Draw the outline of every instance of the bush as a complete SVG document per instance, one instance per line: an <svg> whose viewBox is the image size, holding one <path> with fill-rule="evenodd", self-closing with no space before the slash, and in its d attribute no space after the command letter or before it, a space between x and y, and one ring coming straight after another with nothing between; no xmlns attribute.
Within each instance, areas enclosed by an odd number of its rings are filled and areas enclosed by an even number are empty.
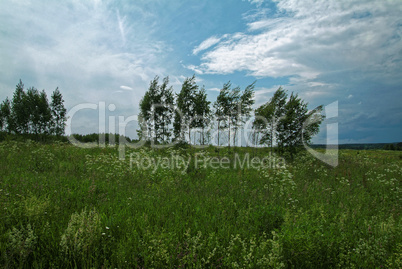
<svg viewBox="0 0 402 269"><path fill-rule="evenodd" d="M87 211L85 208L80 214L76 213L72 214L67 228L61 238L60 246L62 254L70 261L70 258L74 263L85 262L91 263L92 254L96 252L96 248L101 239L101 224L99 214L95 210Z"/></svg>
<svg viewBox="0 0 402 269"><path fill-rule="evenodd" d="M25 225L27 226L23 226L19 229L13 227L12 230L8 233L9 241L9 262L14 263L18 262L20 266L24 264L28 259L34 251L37 243L37 237L34 232L30 224Z"/></svg>

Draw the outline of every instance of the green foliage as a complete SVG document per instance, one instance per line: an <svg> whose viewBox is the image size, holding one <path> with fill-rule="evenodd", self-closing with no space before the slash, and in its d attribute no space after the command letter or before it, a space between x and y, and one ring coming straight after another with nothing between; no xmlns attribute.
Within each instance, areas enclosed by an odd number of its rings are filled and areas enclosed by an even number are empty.
<svg viewBox="0 0 402 269"><path fill-rule="evenodd" d="M198 91L198 86L195 80L195 74L194 76L185 79L182 85L181 91L177 94L176 101L177 111L176 109L175 115L174 124L176 140L185 140L185 135L188 131L188 142L191 143L191 129L196 126L197 122L195 117L196 113L196 102ZM203 97L201 95L200 99L201 101ZM201 103L200 105L199 110L201 109Z"/></svg>
<svg viewBox="0 0 402 269"><path fill-rule="evenodd" d="M47 211L50 207L50 202L48 197L44 197L40 198L36 196L31 193L28 193L28 196L23 201L21 204L23 207L24 215L30 219L34 219L42 217L43 215L47 213Z"/></svg>
<svg viewBox="0 0 402 269"><path fill-rule="evenodd" d="M101 240L102 234L101 222L99 214L94 210L87 211L86 208L79 213L74 213L72 214L67 227L63 234L61 235L60 248L61 253L64 254L68 261L73 265L79 263L87 263L95 257L93 256L96 249Z"/></svg>
<svg viewBox="0 0 402 269"><path fill-rule="evenodd" d="M233 130L233 144L236 144L237 135L239 131L247 119L251 116L252 106L254 103L254 90L255 82L246 87L242 94L239 87L232 88L229 100L229 108L228 112L229 122L229 145L230 147L230 142L231 137L230 133L232 127Z"/></svg>
<svg viewBox="0 0 402 269"><path fill-rule="evenodd" d="M40 92L36 89L32 87L28 89L25 98L26 98L25 103L25 107L29 112L27 113L28 117L27 126L28 126L24 133L31 133L36 135L41 134L46 135L50 134L51 130L52 120L52 116L50 108L48 103L46 94L44 91Z"/></svg>
<svg viewBox="0 0 402 269"><path fill-rule="evenodd" d="M30 116L28 103L28 99L27 95L24 90L24 85L21 80L20 80L16 87L11 104L11 112L12 124L10 130L18 134L24 133L28 133L29 128L28 123Z"/></svg>
<svg viewBox="0 0 402 269"><path fill-rule="evenodd" d="M323 106L320 106L309 112L307 108L307 104L296 94L292 93L287 101L288 95L280 86L274 94L270 101L262 105L255 110L255 119L253 123L253 127L255 131L254 136L255 143L268 144L272 149L276 142L276 145L282 154L285 150L293 156L300 147L305 143L309 143L314 135L318 133L320 125L324 118L321 114Z"/></svg>
<svg viewBox="0 0 402 269"><path fill-rule="evenodd" d="M392 144L388 144L384 145L383 149L386 150L395 150L399 151L397 150L401 151L402 149L402 143L390 143Z"/></svg>
<svg viewBox="0 0 402 269"><path fill-rule="evenodd" d="M11 109L11 104L9 99L7 97L0 105L0 130L5 131L7 131L9 134L11 131L12 126Z"/></svg>
<svg viewBox="0 0 402 269"><path fill-rule="evenodd" d="M168 87L169 79L168 77L164 78L162 85L158 85L159 77L157 76L150 83L149 88L140 102L140 113L139 117L140 121L140 128L137 132L140 139L144 139L147 141L153 141L153 143L164 143L170 141L171 133L171 129L170 125L172 121L174 106L173 108L174 102L173 91L172 87Z"/></svg>
<svg viewBox="0 0 402 269"><path fill-rule="evenodd" d="M220 136L222 130L226 129L229 125L229 123L227 117L226 117L229 113L230 112L229 107L229 99L231 83L229 82L228 82L223 85L223 87L220 91L216 101L214 103L215 117L216 123L217 121L218 139L218 146L222 145L221 144L220 141L221 141Z"/></svg>
<svg viewBox="0 0 402 269"><path fill-rule="evenodd" d="M8 253L9 251L9 263L17 265L18 263L21 267L25 262L26 263L28 259L34 253L37 242L37 237L34 232L30 224L25 225L27 226L23 226L18 229L14 226L8 234L9 240L9 245L8 243L9 248Z"/></svg>
<svg viewBox="0 0 402 269"><path fill-rule="evenodd" d="M66 109L64 106L64 101L61 92L60 92L57 87L56 90L52 93L51 100L51 113L53 118L51 128L51 133L56 134L54 135L58 136L64 135L64 132L67 118L66 117Z"/></svg>
<svg viewBox="0 0 402 269"><path fill-rule="evenodd" d="M201 134L200 143L201 145L205 145L209 140L208 134L205 131L205 127L206 129L209 125L211 120L210 101L207 100L207 96L206 93L205 88L203 88L195 93L195 103L194 112L195 118L192 123L193 123L193 127L195 127L201 129Z"/></svg>
<svg viewBox="0 0 402 269"><path fill-rule="evenodd" d="M254 92L255 82L247 86L243 92L241 92L240 87L234 87L233 89L230 81L223 85L223 88L221 89L216 101L214 102L215 116L215 120L217 121L218 139L218 146L221 145L220 140L220 133L226 129L228 130L228 144L230 148L232 137L231 133L233 133L233 143L236 143L236 140L238 132L241 128L246 120L250 117L252 109L252 105L254 104Z"/></svg>
<svg viewBox="0 0 402 269"><path fill-rule="evenodd" d="M82 143L100 143L99 138L100 136L104 138L104 141L106 144L113 145L119 144L120 139L121 140L131 142L133 141L130 138L126 136L122 136L116 133L117 134L107 133L102 133L100 134L96 133L92 133L84 135L80 134L72 134L73 138Z"/></svg>
<svg viewBox="0 0 402 269"><path fill-rule="evenodd" d="M173 89L172 87L168 87L169 79L167 76L163 81L162 85L160 87L161 100L160 106L156 107L155 114L155 121L157 125L161 130L159 135L157 135L157 139L163 144L169 142L172 134L171 125L173 116L174 104L174 100Z"/></svg>
<svg viewBox="0 0 402 269"><path fill-rule="evenodd" d="M13 95L12 102L7 98L0 104L0 131L5 131L10 134L23 135L23 137L30 137L32 134L36 140L43 140L51 135L55 135L59 137L63 135L66 122L66 109L64 108L62 96L58 89L55 90L52 95L52 103L49 105L45 90L39 91L33 87L28 88L26 92L24 90L24 85L21 80L20 80Z"/></svg>

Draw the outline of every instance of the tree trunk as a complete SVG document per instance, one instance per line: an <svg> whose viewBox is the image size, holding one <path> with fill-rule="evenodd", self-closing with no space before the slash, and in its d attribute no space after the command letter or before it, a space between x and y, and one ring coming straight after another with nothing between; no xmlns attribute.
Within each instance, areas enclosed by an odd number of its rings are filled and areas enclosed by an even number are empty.
<svg viewBox="0 0 402 269"><path fill-rule="evenodd" d="M230 128L231 130L230 122L230 118L229 116L229 120L228 123L229 121L228 132L228 146L230 149L230 137L231 139L230 134Z"/></svg>
<svg viewBox="0 0 402 269"><path fill-rule="evenodd" d="M220 121L218 118L218 148L220 145Z"/></svg>

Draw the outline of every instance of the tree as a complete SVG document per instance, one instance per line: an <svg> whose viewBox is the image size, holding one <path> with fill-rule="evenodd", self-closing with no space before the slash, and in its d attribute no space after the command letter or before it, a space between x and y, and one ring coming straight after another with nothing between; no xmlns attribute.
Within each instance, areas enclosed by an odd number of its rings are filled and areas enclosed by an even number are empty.
<svg viewBox="0 0 402 269"><path fill-rule="evenodd" d="M308 103L304 102L297 94L292 93L285 106L285 112L284 117L281 118L279 122L279 133L278 142L279 148L282 153L285 149L290 153L292 158L299 148L303 145L303 141L308 144L314 135L319 132L319 127L324 118L322 114L322 105L309 112L307 107Z"/></svg>
<svg viewBox="0 0 402 269"><path fill-rule="evenodd" d="M303 145L303 141L309 143L313 136L318 133L320 125L324 118L321 114L322 110L322 105L309 112L307 108L308 104L299 98L297 94L292 93L288 101L286 101L287 97L287 93L280 87L275 93L270 101L256 109L255 113L256 118L252 126L257 129L262 133L261 144L268 142L271 144L271 151L276 136L277 138L277 145L280 152L284 152L286 150L293 156L301 145Z"/></svg>
<svg viewBox="0 0 402 269"><path fill-rule="evenodd" d="M195 98L198 88L195 81L195 74L190 78L186 78L183 83L181 90L176 99L177 110L175 113L174 124L175 136L176 140L184 140L185 133L188 132L189 143L191 143L191 128L195 126L194 118L195 112Z"/></svg>
<svg viewBox="0 0 402 269"><path fill-rule="evenodd" d="M143 97L140 102L140 116L139 114L140 121L140 125L141 129L139 133L140 138L145 139L148 141L152 141L156 142L155 130L159 126L155 126L154 119L154 104L159 103L158 84L159 77L157 75L150 83L150 85L147 91Z"/></svg>
<svg viewBox="0 0 402 269"><path fill-rule="evenodd" d="M152 114L150 114L152 107L152 97L150 91L148 90L143 97L140 102L139 106L140 110L139 117L139 125L140 129L138 130L137 131L139 138L148 141L151 139L152 125L152 117L151 119Z"/></svg>
<svg viewBox="0 0 402 269"><path fill-rule="evenodd" d="M239 106L240 100L240 87L235 87L230 90L230 93L228 99L227 106L225 110L225 115L228 119L228 145L230 148L231 134L231 129L233 128L235 134L237 130L240 114L240 110Z"/></svg>
<svg viewBox="0 0 402 269"><path fill-rule="evenodd" d="M253 120L254 137L255 143L264 144L269 144L272 148L271 141L272 136L271 132L271 129L268 122L268 119L271 119L273 115L272 107L273 107L270 102L267 103L259 107L254 111L255 117L254 122ZM262 135L260 139L260 134Z"/></svg>
<svg viewBox="0 0 402 269"><path fill-rule="evenodd" d="M38 135L40 132L40 117L41 117L39 108L41 100L38 90L33 87L32 87L27 90L27 92L25 98L25 107L29 109L29 114L27 118L28 121L27 126L28 124L28 129L27 133L32 133Z"/></svg>
<svg viewBox="0 0 402 269"><path fill-rule="evenodd" d="M207 96L204 86L203 88L195 93L195 108L194 106L195 114L195 119L193 122L193 126L201 129L201 131L200 144L205 145L205 128L209 125L210 117L210 104L211 102L207 100Z"/></svg>
<svg viewBox="0 0 402 269"><path fill-rule="evenodd" d="M46 135L50 135L51 133L51 129L53 120L50 106L48 100L46 92L43 89L39 94L39 100L38 109L40 117L39 124L39 133Z"/></svg>
<svg viewBox="0 0 402 269"><path fill-rule="evenodd" d="M157 75L150 83L149 88L140 102L140 113L139 118L140 124L140 128L137 132L140 138L157 143L163 143L169 141L171 134L170 126L172 119L174 100L172 87L168 87L169 79L168 77L164 78L162 85L158 85L159 78Z"/></svg>
<svg viewBox="0 0 402 269"><path fill-rule="evenodd" d="M215 114L217 118L218 126L218 145L220 144L219 137L220 136L221 124L223 121L223 128L227 127L228 131L228 144L230 148L232 136L232 128L233 130L233 143L236 143L236 139L238 131L243 125L248 117L250 117L252 109L252 105L254 104L253 96L254 98L254 90L255 82L247 86L245 90L241 93L240 87L231 88L231 84L230 81L223 85L223 87L220 92L214 105L215 110Z"/></svg>
<svg viewBox="0 0 402 269"><path fill-rule="evenodd" d="M163 81L162 85L159 87L160 91L160 103L155 109L155 121L157 121L157 125L161 127L158 130L157 138L160 138L162 143L169 141L171 134L170 124L172 123L172 118L174 107L174 102L173 89L172 87L168 87L169 79L167 76Z"/></svg>
<svg viewBox="0 0 402 269"><path fill-rule="evenodd" d="M3 116L2 109L2 105L4 104L0 104L0 131L3 131L3 125L5 125L5 120Z"/></svg>
<svg viewBox="0 0 402 269"><path fill-rule="evenodd" d="M277 129L279 121L284 115L285 111L285 107L287 96L286 91L281 87L279 87L272 97L269 102L260 106L260 107L255 110L255 115L256 119L253 123L253 128L259 132L257 133L261 133L260 144L266 144L270 145L271 149L271 154L275 140L278 135L278 129Z"/></svg>
<svg viewBox="0 0 402 269"><path fill-rule="evenodd" d="M24 91L24 85L21 80L20 80L16 87L11 104L11 117L12 119L10 128L13 132L17 134L24 133L28 133L29 126L28 128L29 113L26 94Z"/></svg>
<svg viewBox="0 0 402 269"><path fill-rule="evenodd" d="M252 106L254 103L254 92L255 82L253 82L253 83L247 86L241 95L236 101L237 101L236 105L237 107L236 114L234 118L235 119L234 124L234 137L233 141L234 145L236 143L237 133L238 129L243 127L244 123L248 120L251 115L252 109L253 111Z"/></svg>
<svg viewBox="0 0 402 269"><path fill-rule="evenodd" d="M303 141L307 144L309 144L314 135L318 134L320 126L325 117L322 113L323 111L323 105L320 105L311 111L307 113L306 118L303 123L302 132L302 143Z"/></svg>
<svg viewBox="0 0 402 269"><path fill-rule="evenodd" d="M52 124L52 115L50 107L48 101L46 93L43 89L40 93L35 87L30 87L27 91L24 102L25 108L29 111L27 119L27 124L28 128L26 132L37 135L41 134L44 135L48 135L52 132L50 132Z"/></svg>
<svg viewBox="0 0 402 269"><path fill-rule="evenodd" d="M307 115L308 111L307 107L307 103L300 99L297 94L292 93L290 97L285 106L285 110L284 117L281 118L279 122L278 129L279 133L278 138L278 142L279 150L283 152L286 146L293 157L297 147L302 145L302 136L303 124L306 119L307 121Z"/></svg>
<svg viewBox="0 0 402 269"><path fill-rule="evenodd" d="M66 123L67 118L66 115L66 109L64 106L64 101L61 93L57 87L53 92L51 96L51 106L50 104L52 120L51 129L51 133L57 136L61 136L64 134Z"/></svg>
<svg viewBox="0 0 402 269"><path fill-rule="evenodd" d="M12 124L11 111L11 103L7 96L7 98L0 104L0 130L3 130L8 132L9 134L11 131Z"/></svg>
<svg viewBox="0 0 402 269"><path fill-rule="evenodd" d="M174 116L173 128L174 134L174 140L179 141L183 141L184 139L182 129L182 122L181 120L182 116L181 112L177 109L175 109Z"/></svg>
<svg viewBox="0 0 402 269"><path fill-rule="evenodd" d="M232 83L228 82L223 85L223 87L220 91L215 102L214 103L214 109L215 119L217 123L218 139L218 146L220 146L220 132L228 127L228 120L226 116L227 115L229 111L230 97L230 90L231 84Z"/></svg>

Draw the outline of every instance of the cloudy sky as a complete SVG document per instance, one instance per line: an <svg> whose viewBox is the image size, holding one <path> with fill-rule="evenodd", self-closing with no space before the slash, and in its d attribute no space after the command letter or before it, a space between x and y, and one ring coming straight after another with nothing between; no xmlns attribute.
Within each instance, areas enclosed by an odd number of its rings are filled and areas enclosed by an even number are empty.
<svg viewBox="0 0 402 269"><path fill-rule="evenodd" d="M49 95L58 86L64 97L66 107L70 110L79 104L104 102L115 105L116 109L108 112L108 116L130 116L138 113L138 104L152 79L157 75L162 78L168 76L176 92L185 78L196 74L198 85L205 85L210 101L214 100L223 84L228 81L243 88L256 80L256 106L265 103L279 86L297 93L308 102L310 110L321 104L325 106L337 101L339 106L338 118L331 120L338 123L340 143L392 142L402 141L402 18L402 0L303 0L248 0L182 0L89 1L1 0L0 5L0 100L11 96L20 78L27 87L34 86L39 89L45 89ZM72 132L97 132L97 111L88 109L78 112L74 118ZM325 125L322 133L317 136L316 143L325 142Z"/></svg>

